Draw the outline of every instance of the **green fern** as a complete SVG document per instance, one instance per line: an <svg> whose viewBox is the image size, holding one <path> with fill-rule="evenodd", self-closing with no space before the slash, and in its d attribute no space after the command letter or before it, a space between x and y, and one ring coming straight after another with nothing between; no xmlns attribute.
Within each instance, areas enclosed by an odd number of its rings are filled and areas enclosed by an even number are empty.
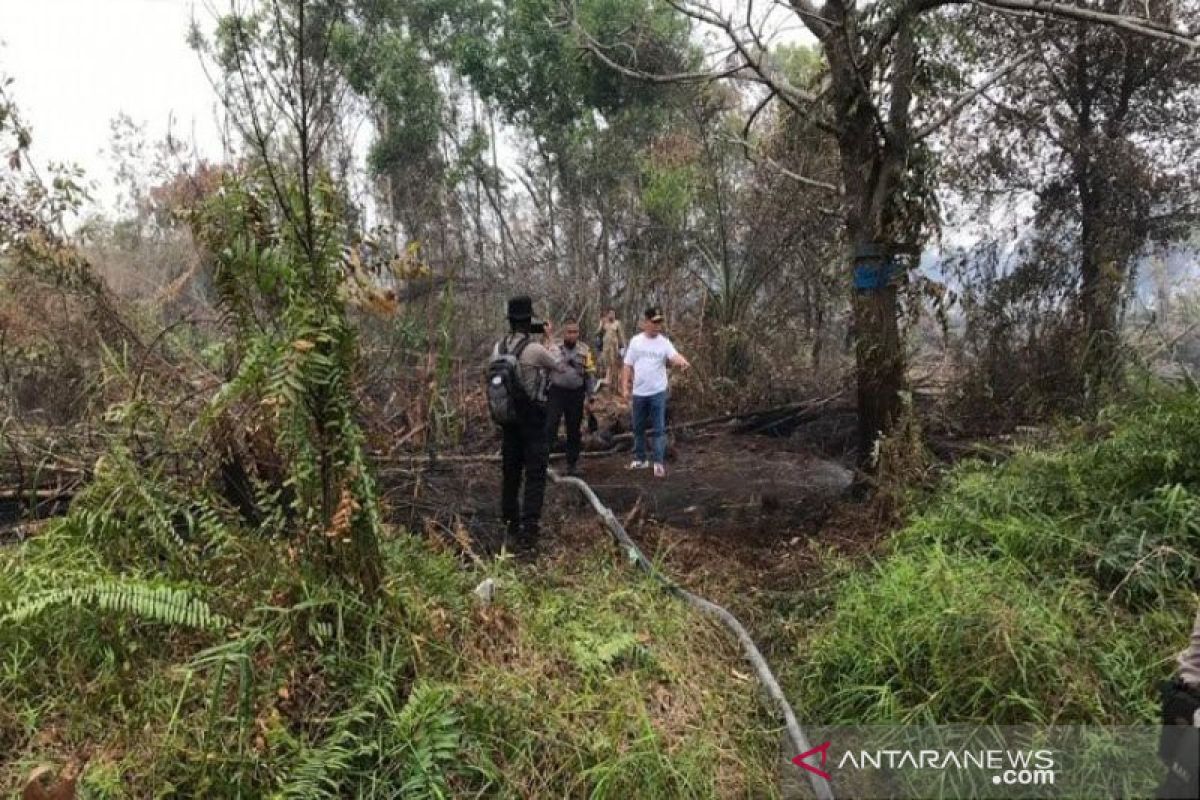
<svg viewBox="0 0 1200 800"><path fill-rule="evenodd" d="M455 694L451 686L420 682L413 687L403 706L397 708L395 681L385 673L377 673L358 703L335 719L333 730L320 743L301 749L277 796L288 798L328 798L371 795L371 789L387 788L385 794L418 800L452 798L450 779L460 768L464 721L452 705Z"/></svg>
<svg viewBox="0 0 1200 800"><path fill-rule="evenodd" d="M210 630L221 630L230 624L228 619L212 611L208 605L184 589L129 580L102 579L94 583L82 586L53 588L31 593L4 606L0 612L0 626L18 624L34 618L51 608L66 605L76 607L91 606L103 611L131 615L141 619L179 627Z"/></svg>
<svg viewBox="0 0 1200 800"><path fill-rule="evenodd" d="M322 573L336 575L372 596L380 586L378 543L380 528L378 501L363 451L364 437L358 423L353 386L357 357L356 337L339 290L345 277L339 266L338 194L322 182L312 198L323 210L314 241L299 242L291 226L265 212L261 184L252 176L229 179L221 194L208 202L195 219L197 236L216 256L215 284L223 307L231 313L238 356L232 377L211 401L198 426L204 431L249 407L262 416L262 429L273 438L274 460L285 469L276 486L288 490L274 505L287 504L282 514L272 514L272 505L263 510L272 521L287 518L287 536L310 543L299 549L310 556ZM337 518L339 546L331 548L328 533Z"/></svg>
<svg viewBox="0 0 1200 800"><path fill-rule="evenodd" d="M139 464L124 446L116 445L99 461L94 479L73 502L71 512L61 523L66 530L98 548L110 564L119 565L149 560L166 565L175 577L192 578L203 557L216 552L230 541L235 514L212 487L202 482L189 483L187 477L168 474L163 465Z"/></svg>
<svg viewBox="0 0 1200 800"><path fill-rule="evenodd" d="M450 687L422 682L414 686L403 709L388 721L388 739L400 748L396 754L403 756L398 762L403 765L401 796L414 798L449 798L451 793L447 778L454 770L459 760L462 736L462 719L451 705L454 695Z"/></svg>
<svg viewBox="0 0 1200 800"><path fill-rule="evenodd" d="M656 665L653 656L631 632L619 632L606 636L585 632L580 634L571 647L575 663L582 672L592 674L600 674L627 666L637 667L642 666L652 667Z"/></svg>
<svg viewBox="0 0 1200 800"><path fill-rule="evenodd" d="M366 711L356 710L340 719L341 725L317 746L303 750L296 764L289 772L287 780L278 793L279 797L309 800L313 798L335 798L345 796L343 784L348 776L354 772L355 762L372 753L374 747L351 728L370 719Z"/></svg>

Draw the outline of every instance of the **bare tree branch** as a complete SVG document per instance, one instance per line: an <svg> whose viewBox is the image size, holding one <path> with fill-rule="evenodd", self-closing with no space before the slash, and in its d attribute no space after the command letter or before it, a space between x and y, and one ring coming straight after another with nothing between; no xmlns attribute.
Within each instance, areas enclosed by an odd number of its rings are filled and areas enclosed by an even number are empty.
<svg viewBox="0 0 1200 800"><path fill-rule="evenodd" d="M576 22L572 25L583 41L584 47L606 66L627 77L658 84L683 83L708 83L728 78L766 86L774 97L779 97L797 114L807 117L812 115L813 109L819 102L819 96L796 88L786 82L766 77L766 70L752 59L723 70L664 74L647 72L625 66L615 61L604 52L604 47ZM823 118L813 119L815 124L827 130L831 129L830 123Z"/></svg>
<svg viewBox="0 0 1200 800"><path fill-rule="evenodd" d="M757 159L763 161L781 174L801 184L835 194L840 194L840 188L833 184L811 178L792 171L760 151L756 153L753 143L744 138L727 134L715 138L742 146L752 164Z"/></svg>
<svg viewBox="0 0 1200 800"><path fill-rule="evenodd" d="M913 135L915 140L920 140L927 137L955 118L958 114L978 97L1032 58L1033 53L1027 53L993 73L979 84L961 95L939 116L917 129Z"/></svg>
<svg viewBox="0 0 1200 800"><path fill-rule="evenodd" d="M774 90L770 90L754 108L748 117L743 127L742 133L742 137L748 140L750 136L753 126L757 118L775 96Z"/></svg>
<svg viewBox="0 0 1200 800"><path fill-rule="evenodd" d="M835 28L835 23L820 13L810 0L790 0L790 6L814 35L819 39L824 39Z"/></svg>
<svg viewBox="0 0 1200 800"><path fill-rule="evenodd" d="M1195 50L1200 49L1200 36L1194 31L1188 32L1171 29L1145 18L1108 13L1048 0L911 0L907 4L897 7L877 34L865 60L866 65L876 64L899 30L916 16L941 7L971 3L988 9L1067 19L1104 25L1184 46Z"/></svg>
<svg viewBox="0 0 1200 800"><path fill-rule="evenodd" d="M262 159L264 168L280 211L296 233L300 233L299 223L292 212L283 190L270 155L271 151L270 142L274 134L274 125L270 131L263 128L259 119L257 105L251 86L246 58L255 63L256 70L257 63L251 51L251 41L243 23L244 17L240 12L235 0L231 0L231 14L234 32L238 39L233 49L238 80L245 97L250 124L249 132L245 127L244 122L238 115L232 99L226 92L222 94L232 122L242 133L245 138L253 143Z"/></svg>
<svg viewBox="0 0 1200 800"><path fill-rule="evenodd" d="M799 113L804 113L803 105L815 105L819 100L819 95L794 86L771 64L768 52L751 53L732 22L710 7L694 0L667 0L668 4L687 17L721 30L742 59L742 67L755 74L753 80L771 88L778 96Z"/></svg>
<svg viewBox="0 0 1200 800"><path fill-rule="evenodd" d="M1148 19L1126 15L1108 13L1046 0L947 0L946 4L957 4L968 2L981 7L1012 11L1037 13L1041 15L1104 25L1188 48L1192 50L1200 49L1200 37L1193 33L1181 32L1158 24ZM922 0L926 2L937 2L937 0Z"/></svg>
<svg viewBox="0 0 1200 800"><path fill-rule="evenodd" d="M572 21L572 27L582 37L585 48L607 67L625 76L644 81L659 84L712 82L723 78L734 77L745 68L741 65L721 71L701 71L663 74L646 72L621 65L606 54L602 45L597 41L576 21Z"/></svg>

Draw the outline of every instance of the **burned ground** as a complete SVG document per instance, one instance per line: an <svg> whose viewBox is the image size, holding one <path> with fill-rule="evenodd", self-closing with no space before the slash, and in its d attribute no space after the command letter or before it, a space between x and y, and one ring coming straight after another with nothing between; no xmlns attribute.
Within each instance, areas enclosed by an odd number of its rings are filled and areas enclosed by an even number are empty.
<svg viewBox="0 0 1200 800"><path fill-rule="evenodd" d="M666 479L654 479L648 470L630 470L627 440L606 451L585 453L581 475L623 523L648 556L679 582L753 617L765 610L755 595L793 589L819 566L820 553L856 554L870 549L887 529L855 494L855 454L847 447L853 436L854 414L837 405L800 420L781 419L774 425L749 425L741 418L671 434ZM500 468L493 453L443 458L432 463L398 464L384 469L385 495L394 521L425 532L474 557L488 557L500 550L501 526L498 513ZM589 539L608 536L594 513L575 489L548 484L543 529L543 559L567 559ZM611 432L618 417L610 413L604 421ZM551 468L563 468L560 459Z"/></svg>

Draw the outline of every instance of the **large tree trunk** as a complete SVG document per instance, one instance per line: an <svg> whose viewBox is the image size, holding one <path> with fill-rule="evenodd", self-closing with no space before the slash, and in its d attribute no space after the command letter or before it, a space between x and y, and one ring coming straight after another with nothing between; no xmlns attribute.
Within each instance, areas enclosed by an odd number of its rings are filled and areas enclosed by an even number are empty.
<svg viewBox="0 0 1200 800"><path fill-rule="evenodd" d="M833 36L822 39L829 64L842 182L848 268L853 287L861 253L889 251L887 212L891 193L896 190L908 155L908 110L916 49L910 31L905 27L897 37L897 62L893 77L893 99L888 115L888 139L879 136L881 123L869 92L870 76L861 73L862 53L857 52L851 36ZM896 288L891 280L882 285L851 289L856 358L859 458L867 461L880 435L887 434L899 415L905 374L904 354L899 333ZM832 7L849 26L847 7L837 4Z"/></svg>
<svg viewBox="0 0 1200 800"><path fill-rule="evenodd" d="M860 289L854 286L860 253L887 248L882 229L882 205L886 199L893 169L876 166L889 159L877 146L873 120L869 115L851 114L838 139L842 165L848 253L847 262L851 283L856 362L859 458L866 461L879 437L889 431L900 410L900 393L904 386L905 364L899 329L896 286L890 281L883 286Z"/></svg>
<svg viewBox="0 0 1200 800"><path fill-rule="evenodd" d="M1071 82L1077 100L1071 105L1077 141L1073 155L1073 176L1080 212L1080 289L1077 303L1082 326L1083 348L1079 377L1092 400L1118 381L1121 375L1120 322L1129 270L1149 231L1151 181L1141 152L1123 133L1137 72L1145 69L1141 62L1126 55L1120 81L1126 102L1105 116L1096 110L1100 98L1098 68L1092 58L1092 43L1081 28L1070 68L1064 78Z"/></svg>
<svg viewBox="0 0 1200 800"><path fill-rule="evenodd" d="M1119 380L1121 372L1120 324L1130 267L1147 236L1150 205L1145 189L1146 181L1139 155L1127 142L1096 136L1077 159L1075 172L1081 219L1079 308L1084 342L1081 375L1090 396L1102 392Z"/></svg>
<svg viewBox="0 0 1200 800"><path fill-rule="evenodd" d="M905 367L897 320L897 302L895 285L869 292L856 292L853 300L854 320L856 331L857 402L859 421L859 455L864 461L870 454L879 436L890 430L900 410L900 394L904 385Z"/></svg>
<svg viewBox="0 0 1200 800"><path fill-rule="evenodd" d="M1080 301L1084 334L1083 375L1090 393L1098 392L1113 382L1119 374L1118 322L1124 276L1124 271L1115 259L1106 258L1094 248L1084 248Z"/></svg>

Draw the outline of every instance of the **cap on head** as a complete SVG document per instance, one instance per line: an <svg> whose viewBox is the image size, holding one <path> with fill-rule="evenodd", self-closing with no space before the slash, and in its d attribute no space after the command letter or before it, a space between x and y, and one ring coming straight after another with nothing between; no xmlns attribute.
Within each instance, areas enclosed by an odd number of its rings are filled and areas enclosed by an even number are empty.
<svg viewBox="0 0 1200 800"><path fill-rule="evenodd" d="M645 310L645 320L656 323L660 323L664 322L664 316L660 307L656 306L651 306Z"/></svg>
<svg viewBox="0 0 1200 800"><path fill-rule="evenodd" d="M507 318L512 321L527 321L531 320L533 315L532 302L531 298L527 295L522 295L509 298L507 306Z"/></svg>

